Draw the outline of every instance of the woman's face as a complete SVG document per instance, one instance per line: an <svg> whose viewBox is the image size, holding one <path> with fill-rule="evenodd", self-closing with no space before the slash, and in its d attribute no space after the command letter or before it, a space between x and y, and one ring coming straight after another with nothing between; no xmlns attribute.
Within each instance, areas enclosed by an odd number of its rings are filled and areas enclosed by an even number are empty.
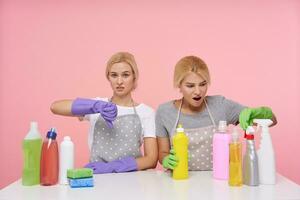
<svg viewBox="0 0 300 200"><path fill-rule="evenodd" d="M134 86L134 75L132 69L130 65L124 62L120 62L122 63L116 63L112 65L109 71L109 75L108 75L111 86L115 95L120 96L120 97L125 96L131 92L133 90Z"/></svg>
<svg viewBox="0 0 300 200"><path fill-rule="evenodd" d="M207 92L208 86L208 84L206 80L205 80L199 75L193 72L189 72L191 73L188 73L181 83L179 89L180 87L180 92L182 93L184 98L184 102L188 104L188 106L192 108L197 110L197 109L201 108L201 106L204 100L204 98Z"/></svg>

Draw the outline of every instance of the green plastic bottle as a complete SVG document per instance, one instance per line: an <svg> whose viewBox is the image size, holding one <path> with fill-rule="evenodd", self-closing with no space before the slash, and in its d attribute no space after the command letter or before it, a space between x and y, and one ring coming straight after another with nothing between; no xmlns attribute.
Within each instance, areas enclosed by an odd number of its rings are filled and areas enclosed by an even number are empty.
<svg viewBox="0 0 300 200"><path fill-rule="evenodd" d="M24 139L22 144L24 159L24 163L22 175L22 185L27 186L36 185L40 183L40 159L41 155L42 139L40 134L38 130L37 122L31 122L30 127L30 129L28 133Z"/></svg>

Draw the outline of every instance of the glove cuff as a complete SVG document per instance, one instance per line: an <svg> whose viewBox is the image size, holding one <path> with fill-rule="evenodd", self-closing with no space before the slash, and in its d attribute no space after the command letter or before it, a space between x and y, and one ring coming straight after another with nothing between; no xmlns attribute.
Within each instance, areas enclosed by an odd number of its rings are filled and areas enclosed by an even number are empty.
<svg viewBox="0 0 300 200"><path fill-rule="evenodd" d="M113 167L115 172L119 173L122 172L128 172L137 171L138 169L137 163L134 157L126 157L119 160L113 161L112 162L115 167Z"/></svg>
<svg viewBox="0 0 300 200"><path fill-rule="evenodd" d="M80 115L91 114L95 113L93 107L94 109L94 105L97 101L96 100L81 98L77 98L73 101L71 109L71 113L74 115Z"/></svg>

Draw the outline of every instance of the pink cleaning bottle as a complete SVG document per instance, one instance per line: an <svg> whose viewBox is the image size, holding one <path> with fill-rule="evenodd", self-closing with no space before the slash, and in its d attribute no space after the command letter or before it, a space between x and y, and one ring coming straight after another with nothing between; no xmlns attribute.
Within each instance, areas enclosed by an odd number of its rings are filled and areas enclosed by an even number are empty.
<svg viewBox="0 0 300 200"><path fill-rule="evenodd" d="M229 176L229 144L231 140L231 135L227 133L227 126L226 121L219 121L219 123L218 132L214 134L213 139L213 178L218 179L224 180L228 180Z"/></svg>

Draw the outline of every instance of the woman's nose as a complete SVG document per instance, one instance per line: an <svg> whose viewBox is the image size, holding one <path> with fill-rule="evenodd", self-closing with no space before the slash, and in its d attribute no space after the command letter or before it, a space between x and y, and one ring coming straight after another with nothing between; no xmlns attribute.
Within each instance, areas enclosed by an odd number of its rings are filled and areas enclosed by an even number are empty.
<svg viewBox="0 0 300 200"><path fill-rule="evenodd" d="M201 91L200 87L195 87L194 93L198 95L202 94L201 93Z"/></svg>
<svg viewBox="0 0 300 200"><path fill-rule="evenodd" d="M118 77L117 82L119 84L121 84L123 81L122 77Z"/></svg>

